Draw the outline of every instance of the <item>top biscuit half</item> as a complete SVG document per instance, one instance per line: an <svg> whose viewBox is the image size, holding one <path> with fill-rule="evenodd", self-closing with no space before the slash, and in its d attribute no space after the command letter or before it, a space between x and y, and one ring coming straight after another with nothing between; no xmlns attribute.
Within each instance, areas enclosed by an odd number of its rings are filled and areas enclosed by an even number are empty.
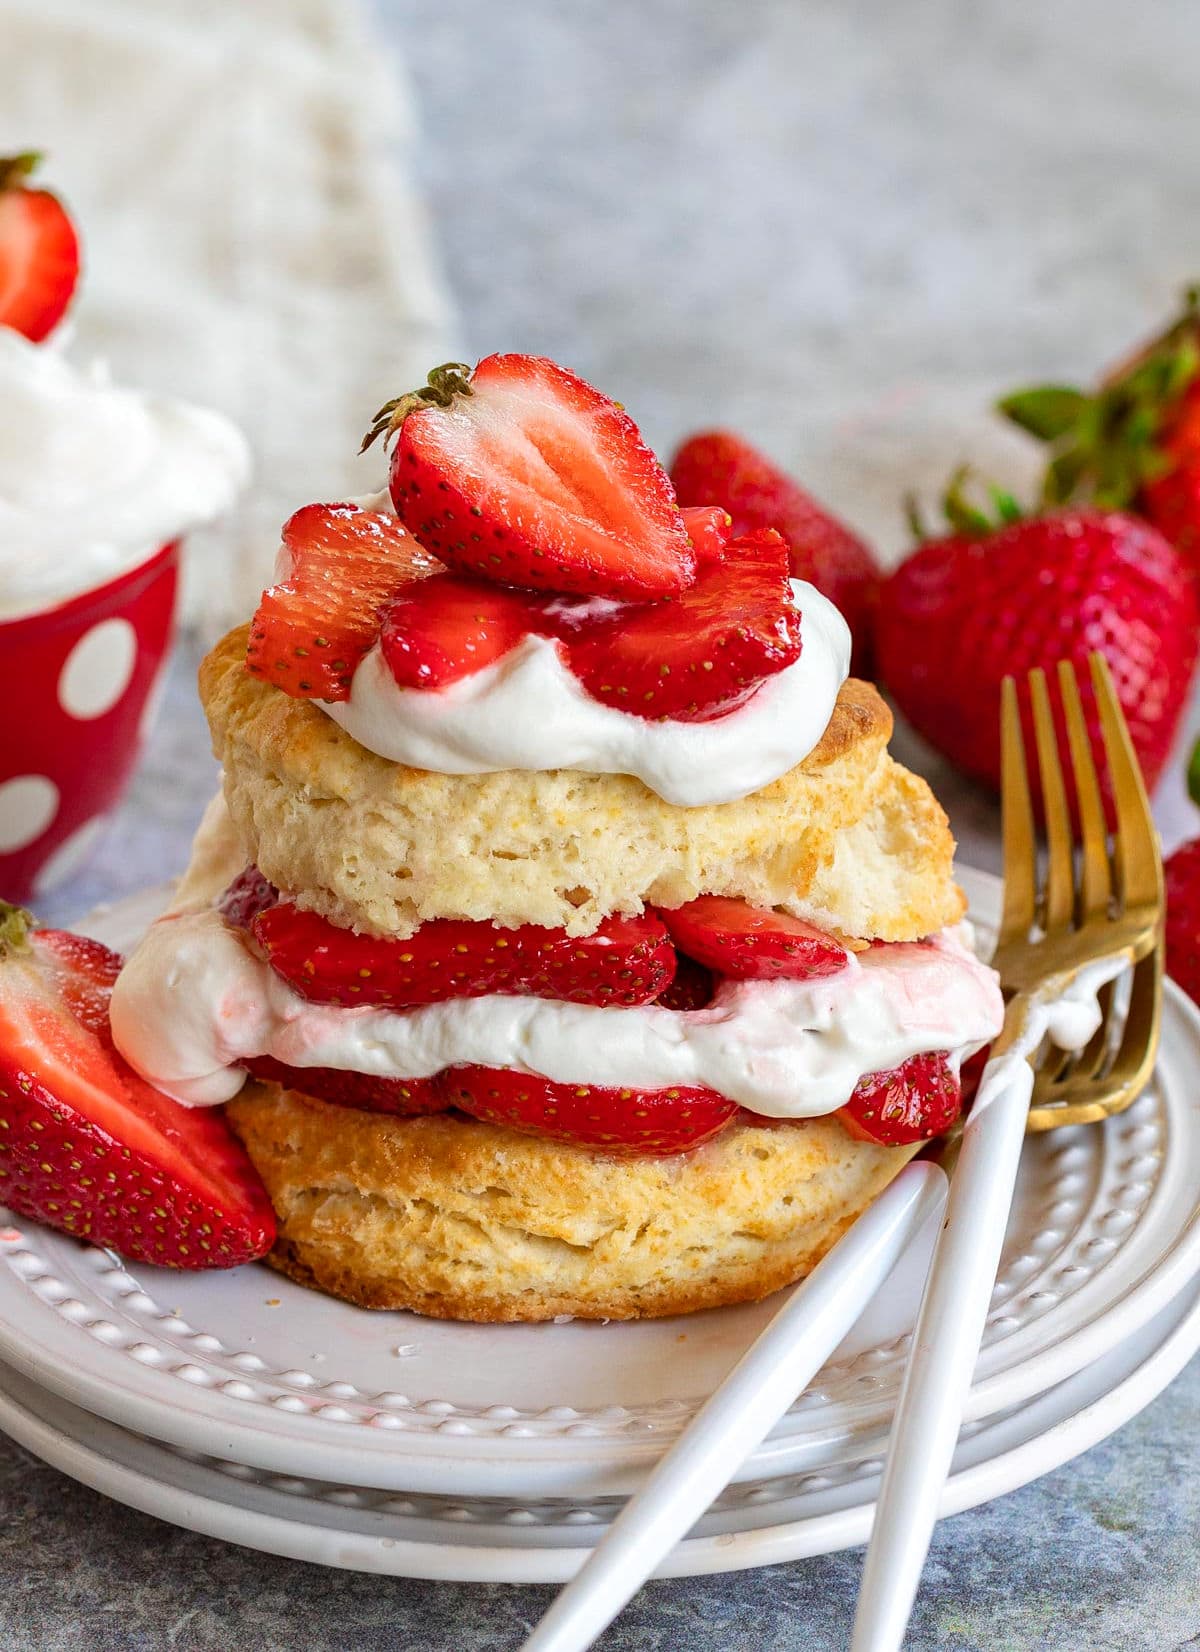
<svg viewBox="0 0 1200 1652"><path fill-rule="evenodd" d="M945 814L926 785L887 754L892 715L873 686L852 678L844 683L823 738L802 762L768 786L737 801L698 807L669 805L634 777L563 771L444 775L389 762L362 747L312 703L280 692L245 672L248 628L240 627L220 641L200 667L200 692L224 778L226 801L248 859L304 906L347 928L401 938L432 918L465 918L512 926L530 923L586 935L611 913L635 913L648 904L671 908L704 893L732 895L808 919L851 939L918 939L959 920L966 905L951 873L954 844Z"/></svg>

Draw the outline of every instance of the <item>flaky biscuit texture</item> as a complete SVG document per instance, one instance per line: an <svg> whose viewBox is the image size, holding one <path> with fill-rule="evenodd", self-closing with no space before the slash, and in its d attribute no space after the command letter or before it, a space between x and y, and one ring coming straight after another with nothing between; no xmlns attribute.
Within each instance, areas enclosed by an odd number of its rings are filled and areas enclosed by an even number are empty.
<svg viewBox="0 0 1200 1652"><path fill-rule="evenodd" d="M449 1114L404 1119L332 1106L271 1085L251 1082L226 1112L270 1192L280 1225L272 1264L293 1278L365 1308L411 1310L436 1317L492 1322L548 1320L558 1315L610 1319L658 1317L758 1299L806 1274L916 1150L856 1142L833 1116L772 1126L735 1123L712 1142L688 1154L621 1159Z"/></svg>
<svg viewBox="0 0 1200 1652"><path fill-rule="evenodd" d="M300 903L346 928L404 937L426 920L448 917L561 927L573 934L589 934L608 914L637 912L646 903L670 908L705 892L734 895L813 919L848 936L900 940L921 937L958 920L965 907L952 875L953 842L945 815L926 785L887 755L891 715L873 686L850 679L818 747L787 775L743 800L693 809L667 804L636 778L560 772L446 776L391 763L365 750L320 710L249 676L244 669L247 629L241 627L219 643L201 667L200 685L230 812L248 857Z"/></svg>

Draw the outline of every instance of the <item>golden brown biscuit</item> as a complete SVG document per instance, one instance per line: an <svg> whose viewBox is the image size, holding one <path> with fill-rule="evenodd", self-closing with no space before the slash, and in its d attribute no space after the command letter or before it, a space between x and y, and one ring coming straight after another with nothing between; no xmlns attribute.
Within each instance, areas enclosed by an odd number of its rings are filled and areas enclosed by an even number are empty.
<svg viewBox="0 0 1200 1652"><path fill-rule="evenodd" d="M269 1261L294 1279L365 1307L476 1321L542 1321L564 1313L585 1318L658 1317L758 1299L806 1274L916 1150L915 1146L889 1148L855 1141L833 1116L769 1127L735 1123L708 1145L677 1157L620 1159L448 1114L405 1119L332 1106L271 1085L251 1082L226 1111L269 1190L279 1221L279 1240Z"/></svg>
<svg viewBox="0 0 1200 1652"><path fill-rule="evenodd" d="M895 940L921 937L959 919L965 906L952 878L953 842L945 815L925 784L887 756L892 716L872 685L851 679L844 685L824 737L804 761L779 780L740 801L692 809L667 804L634 777L552 772L449 776L393 764L365 750L318 709L247 675L243 666L247 632L243 626L219 643L200 668L200 687L233 819L246 852L272 881L296 893L299 903L346 927L403 937L429 918L450 917L552 926L583 935L612 912L637 912L644 903L673 907L705 891L737 895L760 905L781 907L850 935Z"/></svg>

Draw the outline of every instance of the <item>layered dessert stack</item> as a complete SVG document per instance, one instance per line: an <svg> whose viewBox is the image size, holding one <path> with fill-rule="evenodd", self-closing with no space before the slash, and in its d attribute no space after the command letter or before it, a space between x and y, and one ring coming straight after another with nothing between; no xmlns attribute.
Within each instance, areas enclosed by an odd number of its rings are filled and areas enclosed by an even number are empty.
<svg viewBox="0 0 1200 1652"><path fill-rule="evenodd" d="M358 504L308 505L286 523L277 576L250 625L225 637L202 666L201 692L225 778L176 901L126 965L111 999L114 1039L143 1077L190 1106L222 1105L270 1193L280 1232L271 1261L289 1275L365 1306L492 1320L660 1315L758 1297L804 1274L912 1153L958 1114L961 1062L997 1032L1003 1013L995 978L964 945L948 823L927 787L888 756L891 715L872 686L848 677L850 634L836 609L810 585L789 578L788 546L773 532L735 539L721 509L685 510L624 410L544 358L503 355L435 371L424 389L384 409L375 430L390 446L389 492Z"/></svg>

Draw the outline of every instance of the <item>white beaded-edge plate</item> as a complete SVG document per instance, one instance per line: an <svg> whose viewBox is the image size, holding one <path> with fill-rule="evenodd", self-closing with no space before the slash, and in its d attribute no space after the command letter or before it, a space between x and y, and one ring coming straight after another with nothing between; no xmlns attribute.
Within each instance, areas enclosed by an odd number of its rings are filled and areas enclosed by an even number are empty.
<svg viewBox="0 0 1200 1652"><path fill-rule="evenodd" d="M192 1451L284 1474L433 1496L590 1497L627 1493L700 1405L774 1310L771 1302L668 1320L613 1325L471 1326L358 1310L290 1283L260 1265L228 1273L184 1274L130 1264L27 1222L0 1226L0 1358L57 1395L124 1427ZM1147 1093L1120 1119L1030 1139L967 1417L976 1421L1007 1411L1072 1376L1148 1323L1200 1270L1200 1224L1193 1167L1200 1159L1200 1013L1169 987L1159 1068ZM851 1336L737 1477L752 1482L862 1459L877 1450L892 1411L924 1268L918 1244L881 1289ZM997 881L963 871L977 921L984 930L996 909ZM91 928L119 944L131 939L119 906Z"/></svg>
<svg viewBox="0 0 1200 1652"><path fill-rule="evenodd" d="M376 1574L445 1580L518 1583L558 1582L572 1576L604 1534L615 1510L566 1502L523 1504L412 1497L308 1480L183 1453L104 1422L0 1366L0 1428L52 1466L122 1503L205 1535L291 1558ZM1093 1446L1151 1402L1200 1348L1200 1290L1194 1282L1173 1303L1104 1357L1024 1406L963 1430L938 1513L944 1517L1018 1488ZM880 1465L876 1459L846 1474L813 1474L750 1488L732 1487L663 1561L655 1576L697 1575L780 1563L862 1544L870 1533Z"/></svg>

